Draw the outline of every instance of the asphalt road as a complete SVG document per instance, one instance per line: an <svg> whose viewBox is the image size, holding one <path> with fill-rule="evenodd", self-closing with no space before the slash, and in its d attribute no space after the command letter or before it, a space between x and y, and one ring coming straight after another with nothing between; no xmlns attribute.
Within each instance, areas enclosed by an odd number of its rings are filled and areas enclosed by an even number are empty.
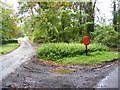
<svg viewBox="0 0 120 90"><path fill-rule="evenodd" d="M115 69L110 73L103 79L100 81L96 87L97 88L118 88L119 87L120 89L118 82L120 79L118 76L119 74L118 67Z"/></svg>
<svg viewBox="0 0 120 90"><path fill-rule="evenodd" d="M21 38L19 39L21 43L21 44L18 48L10 53L0 56L0 63L1 61L0 66L0 86L2 82L2 79L6 77L6 76L12 72L14 72L16 68L20 66L21 64L27 60L29 60L35 53L34 54L34 49L30 43L25 39L27 38Z"/></svg>

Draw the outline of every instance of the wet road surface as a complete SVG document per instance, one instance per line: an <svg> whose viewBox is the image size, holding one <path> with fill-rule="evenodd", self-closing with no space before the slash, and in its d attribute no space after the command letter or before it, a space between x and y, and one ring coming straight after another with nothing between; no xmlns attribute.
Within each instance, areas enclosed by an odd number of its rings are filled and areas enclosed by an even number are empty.
<svg viewBox="0 0 120 90"><path fill-rule="evenodd" d="M65 67L61 67L50 65L35 59L36 58L32 58L32 59L27 61L20 66L20 67L15 70L15 72L11 73L4 79L3 80L2 87L4 88L8 88L12 87L13 84L15 84L15 87L18 88L93 88L100 80L104 78L113 70L117 67L117 64L114 64L116 65L110 63L109 65L106 65L102 67L98 68L94 67L84 66L74 65L76 66L69 65ZM72 69L76 71L75 73L67 74L63 74L51 73L50 71L55 69Z"/></svg>
<svg viewBox="0 0 120 90"><path fill-rule="evenodd" d="M15 50L10 53L0 56L0 85L2 83L2 79L6 77L6 76L12 72L14 72L16 68L20 66L21 64L27 60L28 60L35 54L34 51L33 47L32 46L26 39L27 38L22 38L20 39L19 39L21 43L21 45Z"/></svg>
<svg viewBox="0 0 120 90"><path fill-rule="evenodd" d="M118 81L120 80L118 76L119 75L118 72L119 74L118 67L115 69L103 79L100 81L96 87L97 88L118 88Z"/></svg>

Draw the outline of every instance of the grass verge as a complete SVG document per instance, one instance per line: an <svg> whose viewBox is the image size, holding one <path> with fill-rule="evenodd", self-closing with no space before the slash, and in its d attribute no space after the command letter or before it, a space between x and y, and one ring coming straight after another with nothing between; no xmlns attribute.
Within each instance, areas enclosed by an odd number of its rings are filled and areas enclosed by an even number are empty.
<svg viewBox="0 0 120 90"><path fill-rule="evenodd" d="M75 64L80 65L94 65L104 63L105 61L109 61L113 59L117 59L118 58L118 54L117 53L109 52L92 52L91 54L90 52L88 56L84 55L81 55L73 57L67 57L59 59L56 61L57 63L65 65L66 64L68 64L77 65Z"/></svg>
<svg viewBox="0 0 120 90"><path fill-rule="evenodd" d="M10 44L0 45L0 55L7 53L13 50L19 46L19 44L17 43L8 43Z"/></svg>
<svg viewBox="0 0 120 90"><path fill-rule="evenodd" d="M43 48L39 48L36 50L37 56L43 59L49 60L51 61L55 61L64 57L74 57L78 55L82 55L84 54L86 49L85 50L85 45L77 43L68 43L70 44L66 43L48 43L50 44L45 44L41 47ZM88 52L104 51L108 51L109 48L107 46L100 44L90 44L88 47Z"/></svg>
<svg viewBox="0 0 120 90"><path fill-rule="evenodd" d="M107 46L100 44L90 44L88 47L88 56L85 55L85 45L76 43L69 43L71 44L63 43L48 43L50 44L46 44L41 47L43 48L39 48L36 50L37 56L37 57L47 61L54 61L55 63L56 65L56 63L64 66L64 65L68 64L77 65L75 64L80 65L94 65L103 63L107 61L112 61L110 60L116 59L118 58L118 54L117 53L109 52L108 53L109 48Z"/></svg>

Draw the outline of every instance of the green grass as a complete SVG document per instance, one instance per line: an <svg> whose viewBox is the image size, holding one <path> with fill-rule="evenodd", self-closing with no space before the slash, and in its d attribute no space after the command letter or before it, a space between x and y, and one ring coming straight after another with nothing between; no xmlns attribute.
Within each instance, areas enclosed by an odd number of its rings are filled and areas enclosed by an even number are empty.
<svg viewBox="0 0 120 90"><path fill-rule="evenodd" d="M13 50L19 46L19 44L17 43L9 43L11 44L0 45L0 55L4 54Z"/></svg>
<svg viewBox="0 0 120 90"><path fill-rule="evenodd" d="M62 58L57 60L56 62L60 64L72 64L77 65L75 64L80 65L93 65L102 63L106 61L109 61L113 59L117 59L118 58L118 54L117 53L107 52L92 52L91 54L90 52L88 56L85 55L81 55L73 57L68 57Z"/></svg>

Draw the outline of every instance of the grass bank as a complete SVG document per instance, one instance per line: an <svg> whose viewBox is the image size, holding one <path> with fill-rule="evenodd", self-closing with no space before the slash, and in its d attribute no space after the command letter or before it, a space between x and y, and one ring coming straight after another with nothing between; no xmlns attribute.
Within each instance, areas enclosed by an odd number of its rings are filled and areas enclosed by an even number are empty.
<svg viewBox="0 0 120 90"><path fill-rule="evenodd" d="M43 59L55 61L64 57L74 57L78 55L83 55L85 53L86 49L85 50L85 45L77 43L69 43L71 44L65 43L52 43L48 44L44 44L41 49L40 47L37 51L37 56ZM99 44L90 44L88 47L88 52L104 51L107 51L109 48L106 46Z"/></svg>
<svg viewBox="0 0 120 90"><path fill-rule="evenodd" d="M68 44L66 43L52 43L48 44L44 44L41 48L37 49L37 56L43 60L50 61L54 61L56 63L65 65L67 64L71 64L76 65L74 64L81 65L93 65L103 63L106 61L109 61L113 59L117 59L118 58L118 54L116 53L111 52L107 51L110 49L108 47L101 44L90 44L88 47L88 56L85 55L85 45L81 44L73 43Z"/></svg>
<svg viewBox="0 0 120 90"><path fill-rule="evenodd" d="M118 58L118 54L117 53L109 52L92 52L91 54L90 52L88 56L84 55L80 55L75 57L67 57L59 59L56 61L57 63L65 65L63 64L70 64L77 65L75 64L80 65L94 65L104 63L105 61L109 61L113 59L117 59Z"/></svg>
<svg viewBox="0 0 120 90"><path fill-rule="evenodd" d="M17 43L8 43L10 44L0 45L0 55L7 53L13 50L19 46L19 44Z"/></svg>

